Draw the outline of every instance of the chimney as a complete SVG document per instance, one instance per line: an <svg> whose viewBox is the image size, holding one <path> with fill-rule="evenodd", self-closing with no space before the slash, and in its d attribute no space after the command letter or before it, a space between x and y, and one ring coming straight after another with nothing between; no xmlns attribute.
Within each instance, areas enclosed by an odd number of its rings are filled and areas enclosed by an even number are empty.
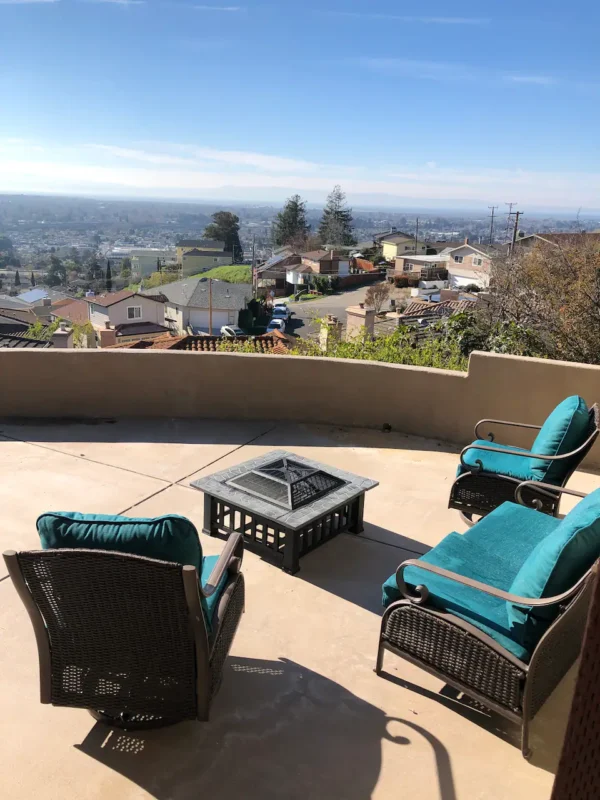
<svg viewBox="0 0 600 800"><path fill-rule="evenodd" d="M469 245L470 241L469 242L469 237L465 237L464 242L465 245Z"/></svg>
<svg viewBox="0 0 600 800"><path fill-rule="evenodd" d="M99 331L99 344L100 348L103 348L115 345L117 343L116 332L114 329L112 329L109 322L105 322L106 328Z"/></svg>
<svg viewBox="0 0 600 800"><path fill-rule="evenodd" d="M59 327L51 337L52 344L55 349L73 349L73 330L68 328L66 321L60 321Z"/></svg>
<svg viewBox="0 0 600 800"><path fill-rule="evenodd" d="M346 310L347 315L346 322L346 340L350 341L357 338L369 338L374 336L375 310L370 308L364 308L364 303L360 305L348 307Z"/></svg>
<svg viewBox="0 0 600 800"><path fill-rule="evenodd" d="M334 342L338 342L341 340L342 324L336 316L329 314L322 322L320 332L319 343L321 351L326 354L329 350L330 345Z"/></svg>
<svg viewBox="0 0 600 800"><path fill-rule="evenodd" d="M52 304L52 300L49 298L43 298L43 299L42 303L43 307L50 307Z"/></svg>

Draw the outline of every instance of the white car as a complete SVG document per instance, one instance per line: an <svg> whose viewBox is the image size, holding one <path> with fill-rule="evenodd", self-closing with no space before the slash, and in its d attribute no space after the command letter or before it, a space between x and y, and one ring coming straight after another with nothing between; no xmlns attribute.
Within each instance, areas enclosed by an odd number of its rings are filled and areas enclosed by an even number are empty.
<svg viewBox="0 0 600 800"><path fill-rule="evenodd" d="M285 320L282 318L276 318L272 318L267 327L266 332L270 333L276 330L280 330L283 334L285 331Z"/></svg>
<svg viewBox="0 0 600 800"><path fill-rule="evenodd" d="M221 326L220 332L222 336L230 337L235 338L239 336L244 336L245 334L243 330L237 326L231 325Z"/></svg>

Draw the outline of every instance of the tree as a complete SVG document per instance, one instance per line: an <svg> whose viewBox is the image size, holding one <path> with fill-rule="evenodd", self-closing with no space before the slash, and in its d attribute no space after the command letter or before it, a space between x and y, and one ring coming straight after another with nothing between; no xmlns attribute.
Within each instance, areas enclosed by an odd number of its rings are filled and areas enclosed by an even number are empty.
<svg viewBox="0 0 600 800"><path fill-rule="evenodd" d="M388 300L390 292L390 286L387 282L371 285L365 294L365 305L368 307L373 308L377 314L380 312L385 302Z"/></svg>
<svg viewBox="0 0 600 800"><path fill-rule="evenodd" d="M121 263L121 269L120 274L122 278L129 278L132 273L132 269L131 258L125 257Z"/></svg>
<svg viewBox="0 0 600 800"><path fill-rule="evenodd" d="M14 280L14 284L15 286L19 286L21 285L20 274L19 276L19 272L17 269Z"/></svg>
<svg viewBox="0 0 600 800"><path fill-rule="evenodd" d="M87 276L88 280L93 281L99 281L102 277L102 270L95 256L93 256L88 265L87 272Z"/></svg>
<svg viewBox="0 0 600 800"><path fill-rule="evenodd" d="M213 239L224 243L225 251L232 253L232 263L240 263L243 259L243 249L240 241L239 232L239 217L231 212L219 211L212 215L213 222L206 227L204 231L204 236L209 239Z"/></svg>
<svg viewBox="0 0 600 800"><path fill-rule="evenodd" d="M10 253L13 249L13 245L11 240L6 236L0 233L0 252L6 252Z"/></svg>
<svg viewBox="0 0 600 800"><path fill-rule="evenodd" d="M352 232L352 210L346 207L346 197L340 186L336 185L328 198L319 227L319 234L325 245L346 246L356 244Z"/></svg>
<svg viewBox="0 0 600 800"><path fill-rule="evenodd" d="M107 292L111 291L113 286L112 279L112 272L111 267L110 260L107 259L106 276L105 274L106 288Z"/></svg>
<svg viewBox="0 0 600 800"><path fill-rule="evenodd" d="M35 287L36 284L34 272L32 270L30 278L30 282L32 287Z"/></svg>
<svg viewBox="0 0 600 800"><path fill-rule="evenodd" d="M50 263L46 277L46 282L51 286L61 285L66 283L66 270L62 261L56 255L52 255L50 259Z"/></svg>
<svg viewBox="0 0 600 800"><path fill-rule="evenodd" d="M278 213L274 224L273 233L273 240L276 245L290 245L297 249L304 249L310 228L306 221L306 204L297 193L287 200L282 211Z"/></svg>

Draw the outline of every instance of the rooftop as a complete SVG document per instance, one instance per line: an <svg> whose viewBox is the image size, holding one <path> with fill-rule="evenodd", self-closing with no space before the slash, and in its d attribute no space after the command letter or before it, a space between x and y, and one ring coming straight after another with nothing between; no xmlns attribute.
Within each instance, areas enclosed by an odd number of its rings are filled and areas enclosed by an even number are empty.
<svg viewBox="0 0 600 800"><path fill-rule="evenodd" d="M376 677L373 668L381 612L380 585L403 560L424 552L451 530L464 530L457 514L447 509L447 492L456 467L458 448L433 440L357 428L237 420L109 420L92 422L5 421L2 425L2 548L32 549L38 547L35 518L48 509L67 509L133 516L154 516L174 512L187 516L202 529L203 497L189 482L279 448L380 481L366 497L364 534L342 534L302 560L302 570L293 578L247 550L244 561L247 590L246 610L208 723L186 723L153 731L118 732L93 721L86 711L42 705L38 702L38 666L33 631L2 563L0 582L2 705L8 735L3 738L3 793L12 800L43 798L195 800L210 793L220 798L313 798L317 800L396 800L401 780L402 796L438 800L548 800L574 676L569 674L534 721L532 765L520 757L517 727L472 705L415 666L388 655L389 679ZM598 482L595 476L578 472L571 483L587 492ZM223 542L201 535L204 554L219 554ZM232 770L234 753L244 755Z"/></svg>
<svg viewBox="0 0 600 800"><path fill-rule="evenodd" d="M143 295L155 300L159 295L167 298L167 301L177 305L186 307L209 308L209 279L197 277L191 277L163 285L154 289L144 290ZM252 298L252 286L248 284L233 284L212 279L211 285L213 309L223 309L238 310L244 307L246 302Z"/></svg>

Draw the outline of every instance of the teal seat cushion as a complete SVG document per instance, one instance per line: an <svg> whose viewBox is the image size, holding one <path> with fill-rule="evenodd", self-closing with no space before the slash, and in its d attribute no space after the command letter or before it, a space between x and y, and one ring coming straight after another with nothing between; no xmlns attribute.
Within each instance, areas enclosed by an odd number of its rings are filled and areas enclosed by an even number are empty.
<svg viewBox="0 0 600 800"><path fill-rule="evenodd" d="M552 412L545 421L532 446L531 452L542 455L564 455L580 447L588 439L589 421L589 414L586 402L580 396L571 396L562 401ZM555 462L547 462L536 459L531 459L531 468L537 480L545 480L552 483L561 483L573 465L573 459Z"/></svg>
<svg viewBox="0 0 600 800"><path fill-rule="evenodd" d="M186 518L175 514L152 518L134 518L114 515L84 514L77 512L49 512L40 516L37 521L37 527L43 549L72 548L97 549L110 550L194 566L200 575L202 570L202 551L196 527Z"/></svg>
<svg viewBox="0 0 600 800"><path fill-rule="evenodd" d="M549 535L541 539L525 561L508 590L518 596L536 599L562 594L576 583L600 556L600 488L582 500L555 528ZM526 647L538 639L550 620L558 614L558 606L534 609L508 603L507 616L512 635Z"/></svg>
<svg viewBox="0 0 600 800"><path fill-rule="evenodd" d="M475 440L472 445L478 446L482 445L493 448L495 452L476 449L468 449L464 456L464 461L471 467L478 469L477 461L481 460L484 471L507 476L524 481L529 480L540 480L532 470L531 462L534 460L529 457L530 451L485 440ZM507 450L518 451L524 455L509 455L503 452ZM457 477L466 471L463 466L459 464Z"/></svg>
<svg viewBox="0 0 600 800"><path fill-rule="evenodd" d="M415 567L408 567L404 573L404 578L409 587L424 584L429 591L428 605L453 614L477 627L520 660L527 662L531 652L512 636L506 615L506 602L477 590ZM451 533L438 545L418 560L435 565L502 590L507 591L514 578L519 565L509 552L490 557L490 551L475 541L457 533ZM384 607L401 597L394 573L383 586Z"/></svg>
<svg viewBox="0 0 600 800"><path fill-rule="evenodd" d="M172 514L154 518L135 518L115 515L87 514L76 512L49 512L40 516L37 521L38 532L43 549L76 548L114 551L196 567L202 585L206 584L218 557L203 557L197 530L191 521L182 516ZM214 595L207 599L200 595L207 625L210 632L212 616L227 579L226 575Z"/></svg>

